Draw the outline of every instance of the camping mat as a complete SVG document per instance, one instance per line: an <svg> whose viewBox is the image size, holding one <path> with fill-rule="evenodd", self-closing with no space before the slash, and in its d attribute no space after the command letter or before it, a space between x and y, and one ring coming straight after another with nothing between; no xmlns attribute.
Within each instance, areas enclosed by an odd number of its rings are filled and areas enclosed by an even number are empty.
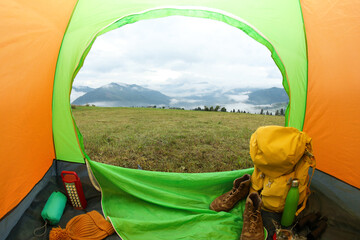
<svg viewBox="0 0 360 240"><path fill-rule="evenodd" d="M234 179L253 172L253 168L233 171L210 173L180 173L158 172L124 168L104 164L93 161L89 161L93 173L101 188L102 194L102 206L104 214L109 218L120 237L124 240L142 240L197 239L207 239L238 240L242 229L242 215L245 203L245 199L241 201L229 212L216 212L209 209L210 203L218 196L231 189Z"/></svg>

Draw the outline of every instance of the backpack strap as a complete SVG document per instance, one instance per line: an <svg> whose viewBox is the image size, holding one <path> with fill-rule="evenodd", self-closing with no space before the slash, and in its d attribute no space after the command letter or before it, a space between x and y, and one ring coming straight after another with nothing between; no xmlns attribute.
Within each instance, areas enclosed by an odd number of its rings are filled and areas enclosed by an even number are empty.
<svg viewBox="0 0 360 240"><path fill-rule="evenodd" d="M314 174L314 172L316 168L316 163L314 155L310 152L308 148L306 148L304 153L306 160L310 165L311 168L312 166L312 173L309 179L309 181L307 185L306 194L306 195L303 202L302 206L299 208L295 214L295 216L297 216L304 210L306 206L307 200L311 193L310 188L311 181Z"/></svg>

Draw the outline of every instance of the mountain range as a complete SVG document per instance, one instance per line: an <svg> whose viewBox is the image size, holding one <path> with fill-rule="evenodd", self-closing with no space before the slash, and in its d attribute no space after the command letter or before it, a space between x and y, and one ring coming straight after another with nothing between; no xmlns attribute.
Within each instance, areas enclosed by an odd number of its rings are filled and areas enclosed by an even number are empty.
<svg viewBox="0 0 360 240"><path fill-rule="evenodd" d="M284 107L288 101L288 96L284 89L275 87L267 89L241 88L238 88L226 91L220 90L215 90L206 94L201 94L183 97L171 97L157 91L134 84L127 84L111 83L98 88L92 88L84 86L74 86L72 90L85 93L71 103L75 105L83 105L87 104L108 107L134 107L155 106L176 107L188 109L205 106L228 105L233 105L239 103L256 106L269 105L283 103Z"/></svg>
<svg viewBox="0 0 360 240"><path fill-rule="evenodd" d="M260 89L252 92L248 94L249 98L247 102L254 105L264 105L277 103L286 102L288 101L288 96L286 92L283 88L279 88L273 87L274 88L264 89Z"/></svg>
<svg viewBox="0 0 360 240"><path fill-rule="evenodd" d="M138 106L161 105L170 105L170 97L167 96L158 91L153 90L139 86L134 84L130 85L126 84L110 83L110 84L88 91L82 96L81 96L71 103L77 105L93 104L97 106L120 107L118 106L127 107Z"/></svg>

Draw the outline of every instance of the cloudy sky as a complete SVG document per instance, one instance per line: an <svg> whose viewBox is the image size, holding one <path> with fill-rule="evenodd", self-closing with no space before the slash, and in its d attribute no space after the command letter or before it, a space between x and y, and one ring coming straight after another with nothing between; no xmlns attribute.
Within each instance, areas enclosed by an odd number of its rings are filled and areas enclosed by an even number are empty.
<svg viewBox="0 0 360 240"><path fill-rule="evenodd" d="M273 61L267 48L253 40L241 31L224 23L206 19L173 16L165 18L141 21L136 23L127 25L98 37L86 59L83 67L75 78L74 86L81 86L98 87L113 82L131 84L136 84L156 90L170 96L183 96L204 93L218 89L228 90L233 88L252 87L266 88L271 87L281 87L282 78L280 72Z"/></svg>

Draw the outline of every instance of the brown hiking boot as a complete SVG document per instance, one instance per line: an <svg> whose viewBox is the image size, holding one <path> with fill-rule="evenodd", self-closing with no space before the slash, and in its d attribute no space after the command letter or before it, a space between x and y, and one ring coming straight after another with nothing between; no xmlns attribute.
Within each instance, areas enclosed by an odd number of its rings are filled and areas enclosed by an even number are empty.
<svg viewBox="0 0 360 240"><path fill-rule="evenodd" d="M246 198L249 192L251 180L250 179L250 174L246 174L240 178L235 179L233 183L233 189L229 191L218 197L211 203L210 208L211 209L218 212L221 211L228 211L232 209L236 203L242 199Z"/></svg>
<svg viewBox="0 0 360 240"><path fill-rule="evenodd" d="M263 223L261 215L261 209L262 201L258 193L254 192L249 194L246 200L245 210L243 214L243 226L241 235L240 240L264 240L264 230Z"/></svg>

